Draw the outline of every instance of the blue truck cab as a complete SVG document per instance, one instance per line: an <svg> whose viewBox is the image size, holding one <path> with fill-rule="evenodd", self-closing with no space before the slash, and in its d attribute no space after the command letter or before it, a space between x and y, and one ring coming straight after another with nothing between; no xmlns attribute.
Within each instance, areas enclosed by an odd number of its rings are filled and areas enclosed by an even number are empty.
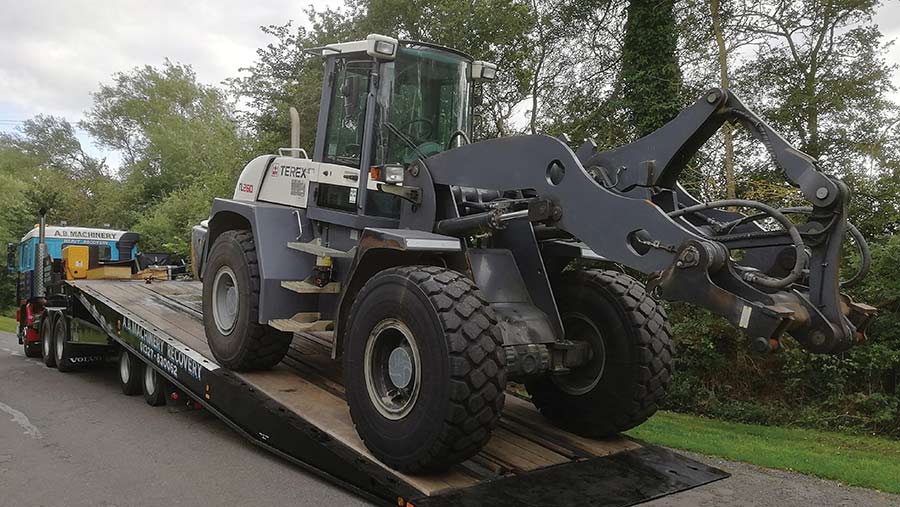
<svg viewBox="0 0 900 507"><path fill-rule="evenodd" d="M110 262L134 260L137 254L137 242L140 236L136 233L109 229L64 226L46 226L46 241L48 257L47 262L52 263L61 260L63 248L70 245L91 245L91 262ZM39 228L36 227L23 236L16 250L17 296L20 306L34 297L34 278L37 247L39 240ZM50 274L52 270L47 269L45 273Z"/></svg>

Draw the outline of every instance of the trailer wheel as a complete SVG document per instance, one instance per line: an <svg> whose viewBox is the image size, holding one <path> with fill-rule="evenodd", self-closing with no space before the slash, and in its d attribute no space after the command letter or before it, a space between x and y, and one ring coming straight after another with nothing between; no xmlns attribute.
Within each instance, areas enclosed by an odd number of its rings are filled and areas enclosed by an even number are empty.
<svg viewBox="0 0 900 507"><path fill-rule="evenodd" d="M56 367L56 353L55 342L53 334L54 316L50 312L45 312L41 319L40 328L40 337L42 356L44 364L48 367Z"/></svg>
<svg viewBox="0 0 900 507"><path fill-rule="evenodd" d="M142 393L142 388L141 384L143 376L143 362L136 357L131 353L123 348L120 354L119 361L119 379L122 392L126 395L136 395Z"/></svg>
<svg viewBox="0 0 900 507"><path fill-rule="evenodd" d="M142 389L145 401L151 406L163 406L166 402L166 386L167 382L154 368L149 365L145 365L142 377L143 378Z"/></svg>
<svg viewBox="0 0 900 507"><path fill-rule="evenodd" d="M557 287L557 301L568 340L590 342L591 356L588 362L566 375L546 375L525 383L534 404L542 414L559 426L583 436L594 437L609 435L632 428L642 423L655 413L670 383L672 368L671 331L665 311L646 291L642 283L627 275L614 271L587 270L565 273Z"/></svg>
<svg viewBox="0 0 900 507"><path fill-rule="evenodd" d="M69 372L73 370L74 366L70 360L71 352L71 346L68 342L69 338L68 327L68 322L64 315L59 315L54 319L53 336L56 364L57 369L61 372Z"/></svg>
<svg viewBox="0 0 900 507"><path fill-rule="evenodd" d="M252 232L244 230L223 232L216 240L209 255L203 292L203 310L205 331L211 351L219 363L234 370L250 370L271 368L283 359L294 335L273 329L258 322L260 281L258 261Z"/></svg>
<svg viewBox="0 0 900 507"><path fill-rule="evenodd" d="M506 379L505 357L494 311L471 281L455 271L432 266L411 266L385 270L370 279L355 298L350 314L344 348L344 376L348 403L358 434L377 458L392 468L413 473L441 470L467 459L479 451L488 440L503 408Z"/></svg>

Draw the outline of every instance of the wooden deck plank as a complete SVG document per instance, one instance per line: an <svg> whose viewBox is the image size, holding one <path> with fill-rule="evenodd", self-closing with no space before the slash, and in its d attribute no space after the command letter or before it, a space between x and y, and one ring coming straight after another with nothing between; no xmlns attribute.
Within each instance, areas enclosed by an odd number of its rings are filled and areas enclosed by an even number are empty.
<svg viewBox="0 0 900 507"><path fill-rule="evenodd" d="M345 401L331 394L284 368L280 367L270 371L241 373L240 377L291 410L303 415L310 422L331 436L373 461L378 463L360 439L353 424ZM434 476L415 476L398 474L408 483L427 494L432 495L445 490L477 484L478 480L460 472L452 470L446 474Z"/></svg>

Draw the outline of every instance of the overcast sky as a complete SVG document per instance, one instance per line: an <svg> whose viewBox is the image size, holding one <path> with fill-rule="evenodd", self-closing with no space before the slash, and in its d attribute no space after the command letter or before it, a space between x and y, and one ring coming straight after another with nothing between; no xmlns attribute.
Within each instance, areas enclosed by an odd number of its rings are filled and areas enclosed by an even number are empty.
<svg viewBox="0 0 900 507"><path fill-rule="evenodd" d="M269 0L253 2L234 0L118 0L98 1L76 0L0 0L0 130L13 130L24 120L38 114L62 115L73 122L78 121L91 103L90 93L102 82L108 82L113 73L146 64L159 65L166 59L192 65L201 82L218 84L255 60L255 49L273 41L258 29L263 25L307 22L303 11L310 5L320 8L343 5L342 0ZM900 39L900 0L886 0L876 19L888 40ZM898 40L889 56L889 63L900 64L900 44ZM899 72L894 81L900 87ZM90 152L99 153L91 145Z"/></svg>

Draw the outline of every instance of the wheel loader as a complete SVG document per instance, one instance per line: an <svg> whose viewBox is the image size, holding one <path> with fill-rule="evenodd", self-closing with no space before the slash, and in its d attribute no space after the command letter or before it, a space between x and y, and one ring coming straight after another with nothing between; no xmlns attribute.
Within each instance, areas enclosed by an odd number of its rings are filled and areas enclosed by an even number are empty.
<svg viewBox="0 0 900 507"><path fill-rule="evenodd" d="M600 152L590 140L573 151L565 139L530 134L471 142L478 91L496 76L498 67L447 47L372 34L364 39L309 50L324 60L324 79L313 155L300 148L295 110L291 146L248 162L230 199L215 199L209 219L194 228L192 240L194 274L203 280L203 323L213 355L221 365L238 371L271 368L282 360L295 334L311 337L330 347L332 359L341 362L347 400L357 432L375 458L407 474L442 470L475 454L489 439L502 410L508 381L524 385L533 404L554 424L584 436L599 437L635 427L656 412L672 376L672 331L660 299L692 303L724 317L744 332L757 352L776 351L786 335L813 353L839 353L862 341L874 308L853 301L840 290L864 276L869 260L865 240L847 220L848 186L818 169L816 160L794 148L727 89L711 89L669 123L631 144ZM742 126L765 148L774 166L809 204L782 209L746 199L700 202L679 184L679 177L698 150L726 122ZM859 273L841 280L842 247L847 236L862 254ZM646 274L643 282L625 272Z"/></svg>

